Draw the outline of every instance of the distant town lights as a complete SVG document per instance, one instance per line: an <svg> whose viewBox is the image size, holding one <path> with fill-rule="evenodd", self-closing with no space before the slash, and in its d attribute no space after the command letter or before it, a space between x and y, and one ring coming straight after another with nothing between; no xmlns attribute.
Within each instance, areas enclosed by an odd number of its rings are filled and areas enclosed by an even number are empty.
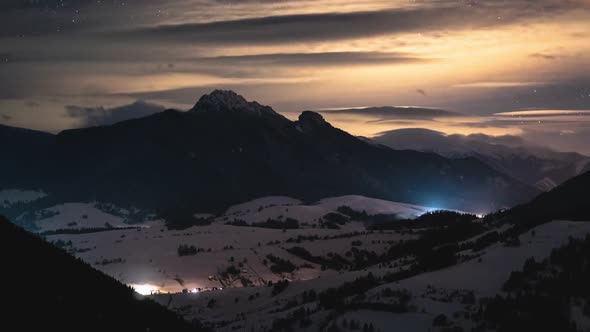
<svg viewBox="0 0 590 332"><path fill-rule="evenodd" d="M140 284L138 285L131 285L132 288L138 293L145 296L147 295L151 295L159 292L159 288L157 286L149 284Z"/></svg>

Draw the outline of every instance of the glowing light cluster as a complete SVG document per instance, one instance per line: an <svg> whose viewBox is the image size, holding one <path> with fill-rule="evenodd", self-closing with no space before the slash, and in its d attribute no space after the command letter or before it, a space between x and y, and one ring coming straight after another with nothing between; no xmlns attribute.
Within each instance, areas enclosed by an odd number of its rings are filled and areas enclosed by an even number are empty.
<svg viewBox="0 0 590 332"><path fill-rule="evenodd" d="M131 287L133 287L136 292L142 295L150 295L159 292L159 288L157 286L149 284L132 284Z"/></svg>

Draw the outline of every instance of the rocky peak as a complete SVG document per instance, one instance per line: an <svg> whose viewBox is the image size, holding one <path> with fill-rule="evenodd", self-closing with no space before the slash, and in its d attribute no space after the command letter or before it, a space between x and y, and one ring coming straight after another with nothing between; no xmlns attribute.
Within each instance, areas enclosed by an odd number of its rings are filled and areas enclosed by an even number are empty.
<svg viewBox="0 0 590 332"><path fill-rule="evenodd" d="M329 123L325 120L321 114L311 111L305 111L300 114L299 118L299 122L307 126L317 127L328 126L329 126Z"/></svg>
<svg viewBox="0 0 590 332"><path fill-rule="evenodd" d="M271 107L261 105L256 102L249 102L242 96L230 90L214 90L214 91L201 97L197 103L190 111L193 112L214 112L218 113L225 112L231 113L236 112L246 113L260 116L264 114L271 115L279 115L273 111Z"/></svg>

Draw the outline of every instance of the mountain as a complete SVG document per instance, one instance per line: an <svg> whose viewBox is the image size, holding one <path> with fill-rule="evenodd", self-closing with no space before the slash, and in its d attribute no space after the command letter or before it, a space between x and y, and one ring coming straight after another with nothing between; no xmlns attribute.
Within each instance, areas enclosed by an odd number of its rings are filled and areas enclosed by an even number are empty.
<svg viewBox="0 0 590 332"><path fill-rule="evenodd" d="M504 234L516 237L539 225L551 222L557 220L577 221L586 222L590 221L590 200L588 197L588 188L590 188L590 170L584 173L566 181L562 184L547 192L542 193L527 203L521 204L509 209L503 210L487 215L485 219L488 224L508 224L513 226Z"/></svg>
<svg viewBox="0 0 590 332"><path fill-rule="evenodd" d="M550 191L541 194L528 203L519 205L509 210L500 213L501 216L509 216L513 218L520 219L525 223L538 224L544 222L558 219L565 220L590 221L590 201L588 194L588 190L590 187L590 170L567 181Z"/></svg>
<svg viewBox="0 0 590 332"><path fill-rule="evenodd" d="M44 151L43 162L34 178L46 193L70 201L95 200L132 205L165 211L218 212L230 205L265 196L286 195L312 202L325 197L353 194L443 208L454 208L475 211L488 211L512 205L534 196L537 191L491 168L475 158L449 159L436 154L412 151L396 151L386 147L368 143L330 125L320 114L308 111L302 113L297 121L292 121L275 112L270 107L247 101L233 92L217 90L202 97L190 111L167 110L144 118L124 121L111 125L63 131L56 136L53 144Z"/></svg>
<svg viewBox="0 0 590 332"><path fill-rule="evenodd" d="M3 325L12 327L16 330L103 331L194 331L201 330L196 322L192 326L167 309L150 300L142 298L130 288L94 269L89 265L71 256L64 251L38 237L19 228L0 216L0 255L4 272L2 279L5 286L2 296L8 305L3 311Z"/></svg>
<svg viewBox="0 0 590 332"><path fill-rule="evenodd" d="M0 189L14 187L27 188L35 185L34 175L38 172L39 168L44 161L47 150L55 144L55 135L43 132L26 129L0 125L0 151L2 155L0 166Z"/></svg>
<svg viewBox="0 0 590 332"><path fill-rule="evenodd" d="M412 128L387 131L372 139L376 142L397 149L407 149L434 152L452 158L474 157L501 172L537 188L543 191L549 190L568 179L590 169L590 158L573 152L557 152L550 149L529 144L519 137L513 136L502 136L496 137L479 134L469 135L448 135L433 130Z"/></svg>
<svg viewBox="0 0 590 332"><path fill-rule="evenodd" d="M21 149L39 147L51 143L53 139L54 135L48 133L3 125L0 124L0 148L4 151L14 153Z"/></svg>

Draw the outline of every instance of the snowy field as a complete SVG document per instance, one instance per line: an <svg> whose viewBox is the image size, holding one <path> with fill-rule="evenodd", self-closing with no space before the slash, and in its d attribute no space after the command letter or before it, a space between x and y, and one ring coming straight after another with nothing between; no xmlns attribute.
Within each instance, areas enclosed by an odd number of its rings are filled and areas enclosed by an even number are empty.
<svg viewBox="0 0 590 332"><path fill-rule="evenodd" d="M413 235L403 235L393 232L380 232L368 233L361 222L350 222L337 229L305 228L289 230L231 226L224 223L234 218L254 222L291 217L314 225L325 215L344 205L373 214L397 214L407 217L419 215L426 212L427 208L357 196L345 196L321 200L317 204L306 205L299 201L288 197L267 197L231 207L222 215L216 217L210 226L196 226L183 230L168 230L162 221L147 221L141 224L127 225L123 217L105 212L97 208L94 203L68 203L43 210L48 217L39 219L36 224L40 232L69 229L114 227L112 230L92 233L48 235L48 241L67 243L66 248L85 261L114 277L147 293L154 291L167 292L179 292L185 289L210 289L214 287L242 287L241 280L219 280L220 271L232 265L241 265L241 278L247 278L254 286L286 278L293 280L309 280L336 273L330 270L323 271L320 265L308 262L289 253L285 249L302 246L313 255L326 257L332 254L345 255L352 247L359 249L380 253L384 252L393 242L412 239ZM298 268L291 273L276 274L270 270L269 254L292 262ZM193 255L179 256L178 249L180 245L193 246L199 251ZM124 229L125 226L142 227L137 229Z"/></svg>
<svg viewBox="0 0 590 332"><path fill-rule="evenodd" d="M414 218L432 210L431 208L402 203L394 202L354 195L343 196L323 199L318 202L311 204L305 204L298 200L291 198L282 196L266 197L230 207L222 216L215 219L219 222L230 221L236 219L243 220L249 223L266 221L268 219L283 219L292 218L311 225L318 224L320 219L327 214L331 212L335 212L340 206L347 206L357 211L364 211L368 214L372 215L379 214L395 214L401 218Z"/></svg>
<svg viewBox="0 0 590 332"><path fill-rule="evenodd" d="M119 216L113 215L96 208L93 203L66 203L61 205L56 206L43 210L43 214L50 217L45 218L41 217L36 223L40 231L48 231L62 229L93 228L101 228L110 225L114 227L122 227L127 225L124 222L124 218Z"/></svg>
<svg viewBox="0 0 590 332"><path fill-rule="evenodd" d="M461 318L461 313L474 311L473 305L461 302L464 294L474 294L476 303L479 299L497 294L512 271L521 269L526 259L533 257L539 260L548 257L552 249L559 247L567 242L569 237L580 238L590 233L590 223L555 221L541 226L521 236L522 244L518 247L509 247L499 244L493 245L486 249L481 256L481 260L475 258L445 269L412 277L398 282L382 285L365 293L368 302L388 302L378 295L386 288L409 291L412 295L411 305L416 309L411 312L398 314L387 312L364 310L351 311L332 319L342 328L342 320L373 323L376 330L389 331L394 328L401 331L425 331L432 330L432 321L440 313L453 318L456 324L468 331L472 326L472 322ZM269 329L273 320L283 317L296 308L283 312L275 312L276 308L286 305L305 291L314 289L318 293L328 288L336 287L371 272L377 276L396 270L385 268L379 269L375 267L364 271L357 271L326 274L312 280L294 282L282 293L277 296L272 296L270 287L238 288L216 292L208 292L193 294L158 295L153 298L190 317L198 317L218 326L220 331L230 331L235 328L249 330ZM321 312L311 316L315 324L301 331L314 331L323 319ZM213 308L207 307L213 299L215 304ZM305 304L313 307L318 303Z"/></svg>
<svg viewBox="0 0 590 332"><path fill-rule="evenodd" d="M14 189L7 189L5 190L0 190L0 207L4 208L12 205L16 203L26 203L34 201L47 195L41 191L37 191Z"/></svg>
<svg viewBox="0 0 590 332"><path fill-rule="evenodd" d="M361 324L372 323L376 331L389 331L393 328L405 331L426 331L432 328L433 319L441 314L451 317L455 325L469 331L474 323L462 316L474 310L473 302L465 303L465 296L471 296L475 301L498 294L512 271L519 270L530 256L539 260L548 257L552 250L565 244L570 237L580 238L590 233L590 223L562 221L555 221L541 225L520 236L520 246L512 246L496 243L479 252L461 252L470 258L451 267L376 286L363 294L366 302L390 304L382 295L385 290L409 291L411 312L395 313L362 308L335 315L317 310L318 300L301 303L302 293L313 290L318 293L365 276L370 272L378 278L405 268L404 264L371 266L359 271L333 270L291 254L288 249L302 247L313 256L327 259L336 255L347 257L351 250L360 250L381 255L394 244L414 239L420 235L397 231L368 232L362 222L348 222L339 229L318 228L321 218L345 205L368 214L394 214L407 218L415 217L432 210L428 208L356 196L328 198L313 204L306 204L293 198L276 196L262 198L234 206L219 216L196 214L197 218L211 219L212 224L204 226L194 226L184 230L169 230L161 220L153 220L153 216L140 223L129 225L125 220L130 211L93 203L66 203L39 211L36 225L40 232L69 229L97 228L101 232L47 235L47 240L56 243L98 269L133 287L140 293L149 294L157 301L190 319L198 318L220 331L246 330L271 331L273 321L290 316L295 310L303 308L310 312L310 325L295 330L315 331L329 322L346 331L354 330L347 327L351 320ZM250 223L293 218L305 224L303 228L286 230L226 225L237 218ZM270 256L292 263L294 267L292 272L273 272ZM284 291L274 296L267 284L283 280L292 281ZM195 252L180 256L180 246L193 247ZM509 226L486 230L504 232ZM20 200L36 198L30 194L21 196ZM483 232L469 240L482 238Z"/></svg>
<svg viewBox="0 0 590 332"><path fill-rule="evenodd" d="M209 277L219 275L219 270L241 262L242 275L248 278L256 285L287 278L294 280L305 280L312 279L335 272L321 270L320 266L305 261L287 252L283 249L298 246L304 247L314 255L326 255L331 252L343 255L352 248L351 241L361 241L359 248L381 252L386 250L385 241L398 241L402 239L412 239L409 235L394 234L390 232L366 234L364 229L357 225L338 230L316 229L281 230L213 224L208 226L194 227L181 231L168 231L164 226L155 224L148 228L116 230L86 234L66 234L47 236L48 241L57 241L72 242L71 250L75 251L77 256L101 270L128 284L139 285L147 284L154 285L162 292L178 292L184 289L223 287L220 282ZM264 263L269 254L288 260L300 268L292 273L278 274L272 273ZM341 238L299 243L287 243L288 240L303 236L331 237L356 232L364 234ZM177 252L179 245L192 245L205 251L193 255L179 256ZM117 263L94 264L105 260ZM238 283L230 286L242 286ZM306 263L311 266L302 267Z"/></svg>

